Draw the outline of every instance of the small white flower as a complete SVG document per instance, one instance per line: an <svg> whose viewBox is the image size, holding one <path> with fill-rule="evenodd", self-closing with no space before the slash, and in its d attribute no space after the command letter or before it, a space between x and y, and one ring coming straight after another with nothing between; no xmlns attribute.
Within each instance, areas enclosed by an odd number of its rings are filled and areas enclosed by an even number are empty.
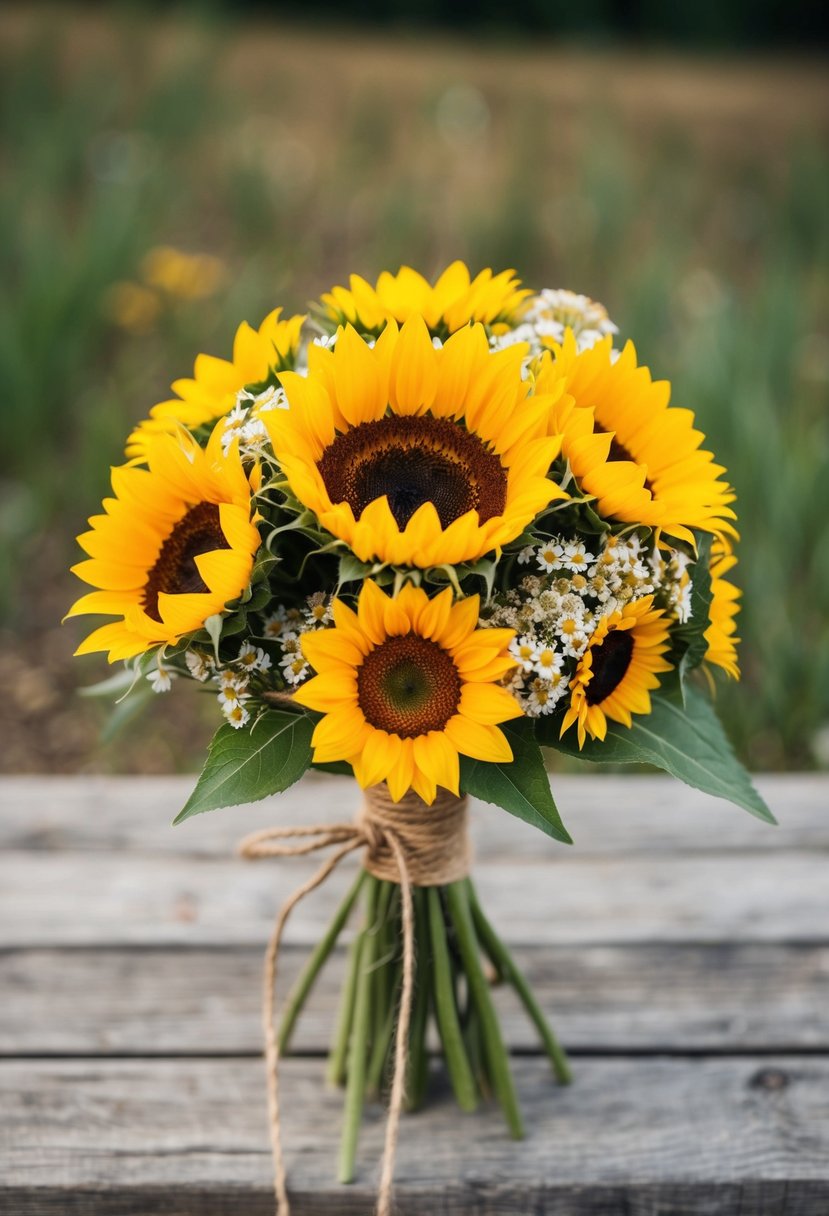
<svg viewBox="0 0 829 1216"><path fill-rule="evenodd" d="M293 656L287 655L281 660L282 674L288 684L295 685L301 683L309 671L308 663L300 653Z"/></svg>
<svg viewBox="0 0 829 1216"><path fill-rule="evenodd" d="M246 674L225 667L214 677L223 693L231 699L237 699L246 693L249 681Z"/></svg>
<svg viewBox="0 0 829 1216"><path fill-rule="evenodd" d="M534 556L536 551L535 546L530 545L523 548L516 557L519 564L524 565L528 564Z"/></svg>
<svg viewBox="0 0 829 1216"><path fill-rule="evenodd" d="M209 678L212 673L214 666L213 660L208 656L196 650L187 650L185 653L185 662L192 678L200 682L204 682Z"/></svg>
<svg viewBox="0 0 829 1216"><path fill-rule="evenodd" d="M560 564L575 573L584 573L595 560L594 554L587 552L585 544L581 542L568 542L563 545L563 549L560 559Z"/></svg>
<svg viewBox="0 0 829 1216"><path fill-rule="evenodd" d="M255 404L252 413L256 416L277 409L285 409L289 408L287 396L281 385L274 385L269 387L253 399Z"/></svg>
<svg viewBox="0 0 829 1216"><path fill-rule="evenodd" d="M286 609L280 605L276 611L267 617L264 622L263 631L265 637L273 639L281 638L289 629Z"/></svg>
<svg viewBox="0 0 829 1216"><path fill-rule="evenodd" d="M331 616L331 607L325 592L319 591L308 597L304 616L310 625L317 626L327 623Z"/></svg>
<svg viewBox="0 0 829 1216"><path fill-rule="evenodd" d="M249 400L251 396L243 391L237 397L237 403L225 419L221 442L224 455L227 455L233 442L237 437L241 441L248 416L248 409L243 405L239 403L239 397L244 394Z"/></svg>
<svg viewBox="0 0 829 1216"><path fill-rule="evenodd" d="M527 672L532 671L538 655L538 647L536 641L528 634L511 641L508 648L510 653L515 657L520 668Z"/></svg>
<svg viewBox="0 0 829 1216"><path fill-rule="evenodd" d="M552 680L537 679L533 681L527 701L527 712L529 716L536 717L552 713L568 686L568 681L561 673L554 673Z"/></svg>
<svg viewBox="0 0 829 1216"><path fill-rule="evenodd" d="M236 661L240 663L245 670L263 672L271 668L272 664L270 657L263 649L254 646L249 641L245 641L240 648Z"/></svg>
<svg viewBox="0 0 829 1216"><path fill-rule="evenodd" d="M252 419L243 426L240 433L240 441L241 445L247 448L259 448L268 440L268 434L265 425L260 419Z"/></svg>
<svg viewBox="0 0 829 1216"><path fill-rule="evenodd" d="M534 666L536 671L541 677L547 679L561 671L563 663L562 655L557 649L548 646L538 648Z"/></svg>
<svg viewBox="0 0 829 1216"><path fill-rule="evenodd" d="M561 562L564 550L563 545L557 541L552 541L539 547L536 551L537 562L540 568L547 573L551 573Z"/></svg>
<svg viewBox="0 0 829 1216"><path fill-rule="evenodd" d="M173 679L176 679L176 673L159 665L156 669L150 672L146 677L154 693L164 693L170 691Z"/></svg>
<svg viewBox="0 0 829 1216"><path fill-rule="evenodd" d="M240 729L247 724L250 719L250 715L247 709L239 701L228 706L225 710L225 716L230 725L236 729Z"/></svg>

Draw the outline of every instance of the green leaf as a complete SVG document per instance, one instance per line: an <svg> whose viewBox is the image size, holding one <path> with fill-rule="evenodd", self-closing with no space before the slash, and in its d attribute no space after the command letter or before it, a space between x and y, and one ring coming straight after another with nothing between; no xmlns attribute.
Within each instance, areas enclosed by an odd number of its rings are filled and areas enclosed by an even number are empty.
<svg viewBox="0 0 829 1216"><path fill-rule="evenodd" d="M513 752L513 762L501 764L480 761L461 756L461 787L463 791L483 800L495 804L554 838L566 843L572 843L572 839L563 824L552 796L549 779L540 749L534 737L532 724L526 718L503 723L500 728L507 737Z"/></svg>
<svg viewBox="0 0 829 1216"><path fill-rule="evenodd" d="M268 709L255 723L251 730L237 729L226 723L219 727L210 744L207 759L195 789L174 822L178 823L190 817L213 809L255 801L287 788L300 778L311 762L311 737L315 723L308 715Z"/></svg>
<svg viewBox="0 0 829 1216"><path fill-rule="evenodd" d="M649 764L668 772L693 787L742 807L765 822L776 823L775 818L752 784L749 774L736 757L721 724L707 698L695 687L687 686L684 707L675 700L654 696L650 715L635 716L631 728L609 721L605 741L587 739L582 750L578 748L575 729L558 740L558 721L538 722L537 733L540 741L572 756L595 762Z"/></svg>
<svg viewBox="0 0 829 1216"><path fill-rule="evenodd" d="M340 587L349 582L361 582L367 577L371 570L371 565L361 561L349 552L341 555L339 559L338 586Z"/></svg>

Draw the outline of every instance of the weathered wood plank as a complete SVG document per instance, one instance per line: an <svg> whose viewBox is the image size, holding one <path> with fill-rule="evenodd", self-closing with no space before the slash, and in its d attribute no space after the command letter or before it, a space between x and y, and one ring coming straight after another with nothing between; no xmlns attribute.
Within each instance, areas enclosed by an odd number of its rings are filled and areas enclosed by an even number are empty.
<svg viewBox="0 0 829 1216"><path fill-rule="evenodd" d="M684 1216L734 1216L734 1212L819 1216L829 1204L829 1061L781 1056L777 1059L657 1060L581 1060L571 1089L556 1088L537 1060L518 1060L514 1066L529 1133L523 1143L510 1142L495 1110L462 1117L444 1092L425 1114L406 1119L398 1154L397 1193L400 1213L489 1216L550 1211L577 1216L630 1212L682 1212ZM5 1149L0 1204L17 1216L130 1212L177 1214L245 1212L260 1216L273 1212L261 1064L253 1060L128 1061L124 1062L7 1062L0 1065L0 1131ZM357 1182L346 1189L333 1182L341 1096L322 1086L322 1061L290 1060L283 1065L283 1113L287 1162L295 1213L363 1216L371 1209L384 1122L379 1106L369 1112L360 1142Z"/></svg>
<svg viewBox="0 0 829 1216"><path fill-rule="evenodd" d="M567 1047L574 1052L776 1052L829 1049L829 948L764 945L714 946L518 947L514 955ZM229 950L133 949L12 951L0 955L0 1055L255 1055L261 1051L260 1001L262 950L241 947ZM337 1007L344 960L335 954L319 980L294 1036L297 1053L318 1053L327 1050ZM521 1052L536 1050L537 1038L509 987L493 989L508 1044ZM288 947L280 963L281 991L284 995L308 952Z"/></svg>
<svg viewBox="0 0 829 1216"><path fill-rule="evenodd" d="M193 777L0 777L0 848L59 850L123 850L228 856L241 834L269 825L352 818L360 795L353 781L311 773L287 793L259 804L213 812L172 829L169 824L192 790ZM587 765L581 775L555 775L552 779L555 795L580 851L598 854L707 851L736 847L777 852L792 848L829 849L829 775L761 775L756 782L781 821L774 829L737 809L664 776L617 776L597 773ZM472 820L478 857L537 857L541 849L553 857L563 849L498 809L477 802Z"/></svg>
<svg viewBox="0 0 829 1216"><path fill-rule="evenodd" d="M829 936L829 885L826 881L826 859L821 853L743 853L732 850L721 856L584 857L576 851L561 852L549 862L498 863L483 861L475 867L475 879L485 907L508 941L538 944L666 942L826 941ZM181 944L186 945L257 945L264 942L280 902L313 872L314 864L303 860L254 862L126 853L7 853L0 858L0 946ZM308 944L319 939L355 870L347 862L321 888L300 904L289 923L286 940Z"/></svg>

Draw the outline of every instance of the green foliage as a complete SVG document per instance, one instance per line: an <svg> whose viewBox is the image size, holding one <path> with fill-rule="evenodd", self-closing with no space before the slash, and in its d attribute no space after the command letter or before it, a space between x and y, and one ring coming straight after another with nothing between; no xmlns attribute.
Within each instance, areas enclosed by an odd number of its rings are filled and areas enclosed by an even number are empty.
<svg viewBox="0 0 829 1216"><path fill-rule="evenodd" d="M565 843L573 843L561 819L552 795L549 776L545 768L540 749L535 740L532 724L524 718L502 724L501 728L509 741L513 754L513 762L508 764L487 763L461 756L461 790L475 797L493 803L552 837Z"/></svg>
<svg viewBox="0 0 829 1216"><path fill-rule="evenodd" d="M268 709L256 722L251 730L237 730L227 723L220 726L211 742L206 762L193 792L174 822L179 823L190 817L210 810L259 800L271 794L283 791L299 779L310 765L313 722L309 715Z"/></svg>
<svg viewBox="0 0 829 1216"><path fill-rule="evenodd" d="M622 764L632 763L654 765L695 788L732 802L769 823L776 822L773 815L751 783L749 775L737 759L720 722L705 696L690 685L686 690L684 707L671 699L652 697L653 711L648 715L634 717L631 729L609 721L606 740L602 741L587 739L582 750L578 748L575 730L571 729L562 739L557 738L560 719L539 720L537 735L542 742L571 756L595 762Z"/></svg>

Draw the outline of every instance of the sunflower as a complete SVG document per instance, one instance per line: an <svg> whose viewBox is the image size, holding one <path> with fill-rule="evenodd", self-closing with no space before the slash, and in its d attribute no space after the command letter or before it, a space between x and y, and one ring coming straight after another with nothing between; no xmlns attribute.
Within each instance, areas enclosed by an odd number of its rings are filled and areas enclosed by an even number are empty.
<svg viewBox="0 0 829 1216"><path fill-rule="evenodd" d="M342 333L333 352L315 346L309 353L309 376L285 372L281 378L291 408L269 413L265 419L276 456L296 498L316 515L323 527L350 547L359 559L423 567L474 560L514 539L551 500L567 496L546 474L562 443L551 423L556 394L529 396L530 387L520 373L526 347L518 346L496 354L490 352L482 325L465 327L435 351L424 320L416 315L400 329L391 321L372 349L349 325Z"/></svg>
<svg viewBox="0 0 829 1216"><path fill-rule="evenodd" d="M515 697L497 683L516 663L506 649L515 633L508 629L478 629L479 596L471 596L453 604L450 588L430 600L423 590L408 584L395 597L388 597L371 579L363 583L356 612L338 599L333 603L334 628L304 633L300 639L305 657L318 674L298 689L294 700L325 715L313 732L314 762L348 761L363 788L385 781L395 802L411 788L431 805L438 785L459 794L459 754L489 762L508 763L513 759L509 743L497 724L522 715Z"/></svg>
<svg viewBox="0 0 829 1216"><path fill-rule="evenodd" d="M736 635L736 618L739 612L740 590L724 577L736 564L737 560L724 545L717 543L712 547L710 623L704 635L707 645L705 661L721 667L732 679L739 680L740 672L737 656L737 645L740 640Z"/></svg>
<svg viewBox="0 0 829 1216"><path fill-rule="evenodd" d="M149 418L139 423L128 438L126 452L128 459L144 462L150 440L159 433L173 433L182 426L190 430L209 424L226 415L233 408L239 390L265 384L275 373L295 365L304 316L295 316L285 320L280 320L281 308L268 314L257 331L244 321L237 329L231 361L200 353L195 362L193 378L182 378L173 383L172 388L178 397L159 403L151 409Z"/></svg>
<svg viewBox="0 0 829 1216"><path fill-rule="evenodd" d="M625 604L622 609L602 618L596 628L571 680L570 702L561 727L561 736L577 721L579 748L583 747L586 735L603 740L606 735L608 718L630 727L633 714L651 713L650 691L660 684L656 673L670 671L671 665L663 656L668 647L669 623L663 611L653 608L653 595Z"/></svg>
<svg viewBox="0 0 829 1216"><path fill-rule="evenodd" d="M329 320L338 325L350 323L363 333L379 333L388 321L393 320L401 324L416 314L423 317L431 333L444 338L471 322L481 322L496 329L512 327L516 323L531 292L522 288L512 269L495 274L491 269L482 270L473 280L464 262L456 261L445 269L433 285L419 273L405 265L396 275L386 272L381 273L374 287L358 275L350 275L349 288L336 286L322 296L323 309Z"/></svg>
<svg viewBox="0 0 829 1216"><path fill-rule="evenodd" d="M104 513L90 518L91 529L77 539L89 557L72 568L75 574L98 590L85 594L73 606L67 616L90 614L111 615L119 618L95 630L78 648L77 655L108 650L110 662L135 656L159 644L172 643L202 627L208 618L220 612L246 589L261 538L251 516L251 487L234 444L224 457L221 446L221 428L215 429L204 451L185 431L177 436L158 435L147 446L148 469L125 466L112 469L113 497L103 500Z"/></svg>
<svg viewBox="0 0 829 1216"><path fill-rule="evenodd" d="M590 349L578 353L572 332L568 330L561 346L555 345L555 360L545 357L538 379L538 391L547 392L562 381L565 391L556 419L563 434L563 453L581 489L595 498L598 512L606 518L647 526L694 545L693 528L736 537L732 522L736 517L729 505L735 497L713 455L700 447L705 435L694 427L694 414L689 410L669 407L670 383L652 380L649 369L638 366L635 349L629 341L614 362L610 335Z"/></svg>

